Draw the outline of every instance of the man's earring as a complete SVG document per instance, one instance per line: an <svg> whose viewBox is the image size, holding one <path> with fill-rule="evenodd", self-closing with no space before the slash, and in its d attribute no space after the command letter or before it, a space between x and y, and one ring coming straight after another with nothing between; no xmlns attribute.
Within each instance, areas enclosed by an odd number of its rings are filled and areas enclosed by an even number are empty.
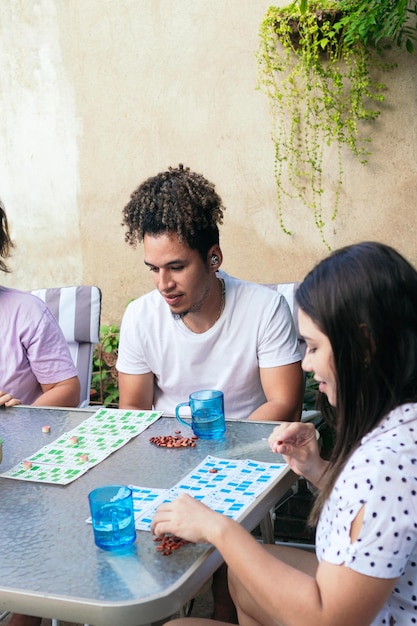
<svg viewBox="0 0 417 626"><path fill-rule="evenodd" d="M219 257L216 255L212 255L211 260L211 264L212 266L220 264L219 263Z"/></svg>

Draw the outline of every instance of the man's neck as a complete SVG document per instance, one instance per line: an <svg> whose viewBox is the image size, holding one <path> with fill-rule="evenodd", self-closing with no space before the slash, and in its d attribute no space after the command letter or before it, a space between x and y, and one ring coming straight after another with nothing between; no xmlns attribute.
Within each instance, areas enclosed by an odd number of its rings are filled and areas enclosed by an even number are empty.
<svg viewBox="0 0 417 626"><path fill-rule="evenodd" d="M210 329L218 320L222 315L225 305L226 292L225 291L225 284L223 279L215 277L215 281L204 306L202 310L188 313L181 318L186 327L193 332L199 334L203 333Z"/></svg>

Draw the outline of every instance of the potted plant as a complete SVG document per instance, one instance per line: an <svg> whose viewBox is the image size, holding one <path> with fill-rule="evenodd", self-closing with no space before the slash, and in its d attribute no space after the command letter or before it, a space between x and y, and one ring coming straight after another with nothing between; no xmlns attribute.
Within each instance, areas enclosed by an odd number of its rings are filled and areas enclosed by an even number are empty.
<svg viewBox="0 0 417 626"><path fill-rule="evenodd" d="M417 16L417 1L369 0L296 0L283 7L271 6L263 19L260 30L260 44L257 54L259 65L259 85L267 94L271 107L275 153L275 175L277 190L279 222L283 231L291 235L284 221L284 206L287 199L299 199L312 210L314 221L326 246L330 249L324 230L328 221L336 218L342 184L344 147L348 148L360 162L366 163L369 156L369 138L364 131L368 126L359 122L375 120L380 113L378 105L384 98L384 85L373 77L373 66L392 67L382 62L381 51L391 42L412 52L417 26L407 18ZM333 189L325 189L323 177L326 152L332 145L336 146L337 174ZM331 207L330 213L324 211L324 206Z"/></svg>

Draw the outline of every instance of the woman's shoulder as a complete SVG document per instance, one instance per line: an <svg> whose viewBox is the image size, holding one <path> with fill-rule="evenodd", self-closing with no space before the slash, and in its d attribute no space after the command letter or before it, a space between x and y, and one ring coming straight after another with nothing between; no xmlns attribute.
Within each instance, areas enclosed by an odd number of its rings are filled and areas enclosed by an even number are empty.
<svg viewBox="0 0 417 626"><path fill-rule="evenodd" d="M45 303L39 298L35 295L28 291L20 290L3 286L0 286L0 297L2 304L1 306L21 305L25 305L29 308L38 308L41 310L45 309L46 307Z"/></svg>
<svg viewBox="0 0 417 626"><path fill-rule="evenodd" d="M417 444L417 403L407 403L397 407L388 413L373 430L363 437L361 444L362 449L372 448L379 449L387 449L387 451L398 452L402 453L404 450L415 449Z"/></svg>
<svg viewBox="0 0 417 626"><path fill-rule="evenodd" d="M341 476L341 482L356 484L363 481L372 488L382 484L402 482L408 477L417 482L417 464L415 460L415 453L417 442L417 404L406 404L390 412L373 431L364 437L360 445L354 452L347 462Z"/></svg>

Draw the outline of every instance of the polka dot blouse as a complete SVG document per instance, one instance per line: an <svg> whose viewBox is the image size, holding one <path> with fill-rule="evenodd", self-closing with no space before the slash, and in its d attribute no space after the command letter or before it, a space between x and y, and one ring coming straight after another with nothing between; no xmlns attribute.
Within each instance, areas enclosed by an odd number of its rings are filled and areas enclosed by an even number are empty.
<svg viewBox="0 0 417 626"><path fill-rule="evenodd" d="M330 497L324 507L317 528L317 557L333 564L342 564L362 574L384 579L400 577L387 603L373 622L371 626L388 626L391 618L397 626L417 624L417 404L408 404L397 408L386 417L381 424L365 437L346 465L338 479ZM363 504L365 505L363 525L358 539L351 545L349 533L350 526Z"/></svg>

